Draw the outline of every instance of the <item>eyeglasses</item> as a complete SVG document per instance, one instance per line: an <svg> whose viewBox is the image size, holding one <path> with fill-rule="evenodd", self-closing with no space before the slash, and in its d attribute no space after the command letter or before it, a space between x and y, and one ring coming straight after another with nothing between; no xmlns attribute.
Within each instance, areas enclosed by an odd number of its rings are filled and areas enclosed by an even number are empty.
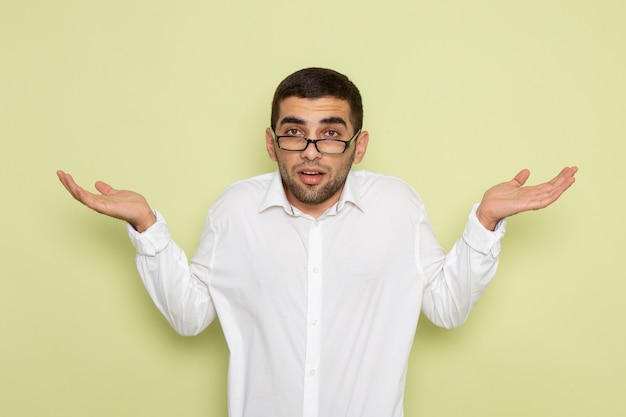
<svg viewBox="0 0 626 417"><path fill-rule="evenodd" d="M310 139L303 136L293 136L289 135L283 136L277 136L273 129L270 129L279 149L289 151L304 151L312 142L318 152L324 154L343 154L351 144L351 142L357 138L361 131L361 128L347 141L335 139Z"/></svg>

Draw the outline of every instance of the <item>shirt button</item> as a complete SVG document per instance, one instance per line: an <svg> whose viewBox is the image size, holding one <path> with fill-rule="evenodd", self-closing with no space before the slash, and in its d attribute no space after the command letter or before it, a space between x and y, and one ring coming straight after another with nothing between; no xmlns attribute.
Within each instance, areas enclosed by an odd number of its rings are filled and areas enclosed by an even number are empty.
<svg viewBox="0 0 626 417"><path fill-rule="evenodd" d="M315 267L313 269L312 267L312 272L316 274L319 273L319 268Z"/></svg>
<svg viewBox="0 0 626 417"><path fill-rule="evenodd" d="M316 326L318 322L318 321L314 319L314 320L311 321L311 325L314 326Z"/></svg>
<svg viewBox="0 0 626 417"><path fill-rule="evenodd" d="M314 224L315 227L319 227L320 226L320 222L319 221L315 221Z"/></svg>
<svg viewBox="0 0 626 417"><path fill-rule="evenodd" d="M315 376L316 372L316 371L315 369L311 369L309 372L309 373L311 376Z"/></svg>

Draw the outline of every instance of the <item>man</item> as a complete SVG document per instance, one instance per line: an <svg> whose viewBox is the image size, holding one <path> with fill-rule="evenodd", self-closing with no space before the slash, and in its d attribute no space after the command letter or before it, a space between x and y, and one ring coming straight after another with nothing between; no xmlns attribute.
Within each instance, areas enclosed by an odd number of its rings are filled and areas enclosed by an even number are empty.
<svg viewBox="0 0 626 417"><path fill-rule="evenodd" d="M104 183L95 183L100 195L84 191L66 172L57 172L62 183L75 198L93 210L127 221L130 238L137 250L137 266L146 287L160 311L181 335L196 335L219 317L230 351L229 378L229 412L231 416L401 417L408 359L420 310L436 325L451 328L462 324L494 275L506 217L523 211L543 208L554 202L574 181L575 167L565 169L549 183L524 188L529 172L523 169L513 180L492 187L472 211L462 237L446 255L437 242L419 196L402 180L350 168L361 161L368 147L369 134L362 130L362 106L359 91L344 75L327 69L309 68L290 75L277 87L272 106L271 127L264 133L269 157L278 164L278 172L258 176L229 186L210 209L197 251L189 264L182 250L172 241L163 218L138 193L117 190Z"/></svg>

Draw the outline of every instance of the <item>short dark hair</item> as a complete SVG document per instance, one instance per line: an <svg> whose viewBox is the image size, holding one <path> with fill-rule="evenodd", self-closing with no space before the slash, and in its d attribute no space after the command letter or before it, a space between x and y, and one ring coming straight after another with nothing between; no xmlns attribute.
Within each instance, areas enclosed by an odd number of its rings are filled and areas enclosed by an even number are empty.
<svg viewBox="0 0 626 417"><path fill-rule="evenodd" d="M278 86L273 97L271 115L271 126L274 130L279 116L280 104L284 99L295 96L301 98L313 99L330 96L347 101L349 103L351 112L351 122L355 131L362 129L363 117L363 109L361 96L357 87L344 75L336 71L328 69L312 67L299 70L285 78Z"/></svg>

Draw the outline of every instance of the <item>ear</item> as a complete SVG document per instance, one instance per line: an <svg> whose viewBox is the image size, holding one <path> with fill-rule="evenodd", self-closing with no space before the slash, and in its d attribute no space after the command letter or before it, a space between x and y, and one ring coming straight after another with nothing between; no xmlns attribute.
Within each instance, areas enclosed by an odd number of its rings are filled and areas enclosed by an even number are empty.
<svg viewBox="0 0 626 417"><path fill-rule="evenodd" d="M274 141L272 133L270 128L267 128L265 133L266 147L267 152L270 159L275 162L277 161L276 154L276 150Z"/></svg>
<svg viewBox="0 0 626 417"><path fill-rule="evenodd" d="M357 164L361 162L366 152L369 140L369 133L366 131L361 132L356 140L356 148L355 152L354 163Z"/></svg>

